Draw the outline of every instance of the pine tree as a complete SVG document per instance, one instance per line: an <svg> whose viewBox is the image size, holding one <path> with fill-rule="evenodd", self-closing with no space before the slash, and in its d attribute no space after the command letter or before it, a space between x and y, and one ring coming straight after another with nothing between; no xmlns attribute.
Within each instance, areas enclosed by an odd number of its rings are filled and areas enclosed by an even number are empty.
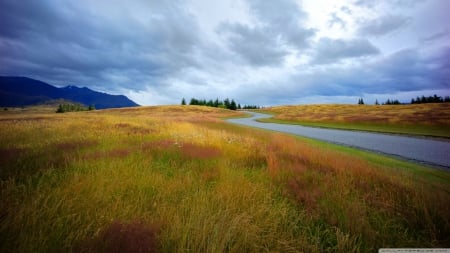
<svg viewBox="0 0 450 253"><path fill-rule="evenodd" d="M224 101L224 104L226 109L230 109L230 102L228 98L227 97Z"/></svg>
<svg viewBox="0 0 450 253"><path fill-rule="evenodd" d="M232 110L236 110L237 108L236 101L235 103L234 99L232 99L230 104L230 108L228 109Z"/></svg>
<svg viewBox="0 0 450 253"><path fill-rule="evenodd" d="M181 105L186 105L186 103L185 98L182 98Z"/></svg>
<svg viewBox="0 0 450 253"><path fill-rule="evenodd" d="M191 98L190 103L190 105L198 105L199 104L197 99L193 98Z"/></svg>

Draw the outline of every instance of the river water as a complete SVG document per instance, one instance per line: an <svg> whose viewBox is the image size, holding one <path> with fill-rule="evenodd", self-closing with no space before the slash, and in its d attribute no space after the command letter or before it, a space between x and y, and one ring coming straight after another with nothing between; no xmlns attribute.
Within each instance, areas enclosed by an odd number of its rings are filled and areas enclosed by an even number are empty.
<svg viewBox="0 0 450 253"><path fill-rule="evenodd" d="M254 121L257 119L273 117L271 115L252 112L246 112L253 116L249 118L228 119L227 121L231 123L282 132L307 137L333 143L391 155L400 157L404 159L411 160L421 163L443 167L447 170L450 170L450 142L442 141L434 139L423 138L366 132L309 127L294 125L271 123L265 123Z"/></svg>

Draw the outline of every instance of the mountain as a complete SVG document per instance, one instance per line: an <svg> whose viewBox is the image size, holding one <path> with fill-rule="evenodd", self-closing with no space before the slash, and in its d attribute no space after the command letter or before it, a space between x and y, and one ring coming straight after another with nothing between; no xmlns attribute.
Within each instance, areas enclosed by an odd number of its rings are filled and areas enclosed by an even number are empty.
<svg viewBox="0 0 450 253"><path fill-rule="evenodd" d="M43 103L49 100L60 99L66 99L86 105L93 105L98 109L128 107L139 106L135 102L122 95L112 95L95 91L85 87L81 88L74 86L68 86L60 88L53 86L41 81L25 77L20 77L0 76L0 107L15 107L31 105Z"/></svg>

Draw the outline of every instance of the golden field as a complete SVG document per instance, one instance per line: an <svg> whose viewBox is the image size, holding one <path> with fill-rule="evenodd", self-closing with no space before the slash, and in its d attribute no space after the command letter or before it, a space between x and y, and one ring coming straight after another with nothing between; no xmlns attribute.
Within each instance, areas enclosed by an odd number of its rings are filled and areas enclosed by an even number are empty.
<svg viewBox="0 0 450 253"><path fill-rule="evenodd" d="M0 252L373 252L382 247L450 247L450 173L364 152L266 131L232 125L224 122L221 118L243 116L239 113L222 109L194 106L162 106L57 114L50 111L28 110L9 110L0 113Z"/></svg>
<svg viewBox="0 0 450 253"><path fill-rule="evenodd" d="M438 103L434 104L387 105L347 105L343 104L317 105L279 106L262 110L275 115L273 119L265 120L274 122L285 123L293 123L312 126L373 131L442 137L450 138L450 103Z"/></svg>

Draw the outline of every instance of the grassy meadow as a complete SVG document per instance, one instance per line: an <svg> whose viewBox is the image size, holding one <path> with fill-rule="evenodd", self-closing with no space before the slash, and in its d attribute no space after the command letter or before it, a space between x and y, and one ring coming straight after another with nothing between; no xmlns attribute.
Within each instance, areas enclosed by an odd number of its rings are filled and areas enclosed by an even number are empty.
<svg viewBox="0 0 450 253"><path fill-rule="evenodd" d="M238 112L200 106L162 106L132 108L58 114L49 111L29 110L10 110L0 112L0 252L373 252L382 247L450 247L450 173L361 151L277 133L232 125L224 122L222 118L243 116Z"/></svg>
<svg viewBox="0 0 450 253"><path fill-rule="evenodd" d="M434 104L385 105L312 105L278 106L265 109L262 111L276 115L270 119L263 119L260 121L269 122L299 124L308 126L358 130L381 132L438 137L450 138L450 103L438 103Z"/></svg>

